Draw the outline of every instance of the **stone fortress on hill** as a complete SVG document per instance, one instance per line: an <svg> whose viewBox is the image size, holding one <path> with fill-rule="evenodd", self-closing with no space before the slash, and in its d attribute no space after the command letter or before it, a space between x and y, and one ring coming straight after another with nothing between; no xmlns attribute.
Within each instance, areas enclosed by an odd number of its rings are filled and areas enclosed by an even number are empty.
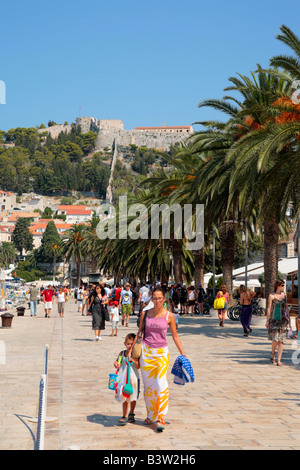
<svg viewBox="0 0 300 470"><path fill-rule="evenodd" d="M140 127L136 127L132 130L125 130L123 122L118 119L98 120L93 117L78 117L75 124L80 127L83 134L92 131L97 133L96 146L96 150L102 150L106 148L112 148L115 143L120 146L126 146L135 145L139 147L145 146L149 148L164 150L169 149L172 145L185 140L193 133L193 129L191 125L183 126ZM53 138L58 137L60 132L70 133L71 129L71 125L55 125L41 130L42 131L47 130Z"/></svg>

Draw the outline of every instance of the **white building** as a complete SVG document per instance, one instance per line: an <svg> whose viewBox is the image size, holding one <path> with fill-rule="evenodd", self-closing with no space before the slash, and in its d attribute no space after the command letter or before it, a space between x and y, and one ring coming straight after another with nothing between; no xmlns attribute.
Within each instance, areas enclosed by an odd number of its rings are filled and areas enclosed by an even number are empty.
<svg viewBox="0 0 300 470"><path fill-rule="evenodd" d="M16 203L16 194L14 193L0 190L0 212L9 211L10 211L15 207Z"/></svg>
<svg viewBox="0 0 300 470"><path fill-rule="evenodd" d="M87 222L92 219L94 213L90 210L80 209L74 209L70 210L70 208L66 213L66 218L65 222L71 224L77 224Z"/></svg>

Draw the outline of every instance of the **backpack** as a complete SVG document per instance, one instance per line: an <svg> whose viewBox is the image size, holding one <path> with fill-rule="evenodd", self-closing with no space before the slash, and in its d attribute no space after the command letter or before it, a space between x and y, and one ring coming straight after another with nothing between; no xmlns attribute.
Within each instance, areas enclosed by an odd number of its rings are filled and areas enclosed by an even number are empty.
<svg viewBox="0 0 300 470"><path fill-rule="evenodd" d="M82 291L79 291L77 295L77 300L83 300L83 298L84 296Z"/></svg>

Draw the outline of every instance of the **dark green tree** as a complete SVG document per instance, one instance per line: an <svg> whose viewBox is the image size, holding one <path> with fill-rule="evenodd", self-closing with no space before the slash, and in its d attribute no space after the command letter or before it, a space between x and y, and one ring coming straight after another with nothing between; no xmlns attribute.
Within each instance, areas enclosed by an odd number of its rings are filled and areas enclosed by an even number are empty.
<svg viewBox="0 0 300 470"><path fill-rule="evenodd" d="M56 262L61 259L61 239L56 227L54 221L50 221L47 225L46 229L43 235L40 250L40 256L44 261L53 263L53 281L55 281Z"/></svg>
<svg viewBox="0 0 300 470"><path fill-rule="evenodd" d="M29 230L31 219L19 217L17 220L14 231L12 233L12 241L15 246L17 251L19 252L22 257L23 250L27 251L31 251L33 248L33 236Z"/></svg>

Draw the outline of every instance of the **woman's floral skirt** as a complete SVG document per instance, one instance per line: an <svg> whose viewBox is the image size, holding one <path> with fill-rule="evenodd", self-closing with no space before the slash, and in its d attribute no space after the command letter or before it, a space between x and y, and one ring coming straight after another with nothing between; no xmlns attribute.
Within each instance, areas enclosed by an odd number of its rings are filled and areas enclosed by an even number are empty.
<svg viewBox="0 0 300 470"><path fill-rule="evenodd" d="M142 355L140 358L140 366L144 388L144 396L147 413L147 418L154 422L158 421L165 423L164 418L168 411L169 393L167 378L167 374L169 363L169 354L168 347L160 348L151 348L144 344L143 345L143 350Z"/></svg>

